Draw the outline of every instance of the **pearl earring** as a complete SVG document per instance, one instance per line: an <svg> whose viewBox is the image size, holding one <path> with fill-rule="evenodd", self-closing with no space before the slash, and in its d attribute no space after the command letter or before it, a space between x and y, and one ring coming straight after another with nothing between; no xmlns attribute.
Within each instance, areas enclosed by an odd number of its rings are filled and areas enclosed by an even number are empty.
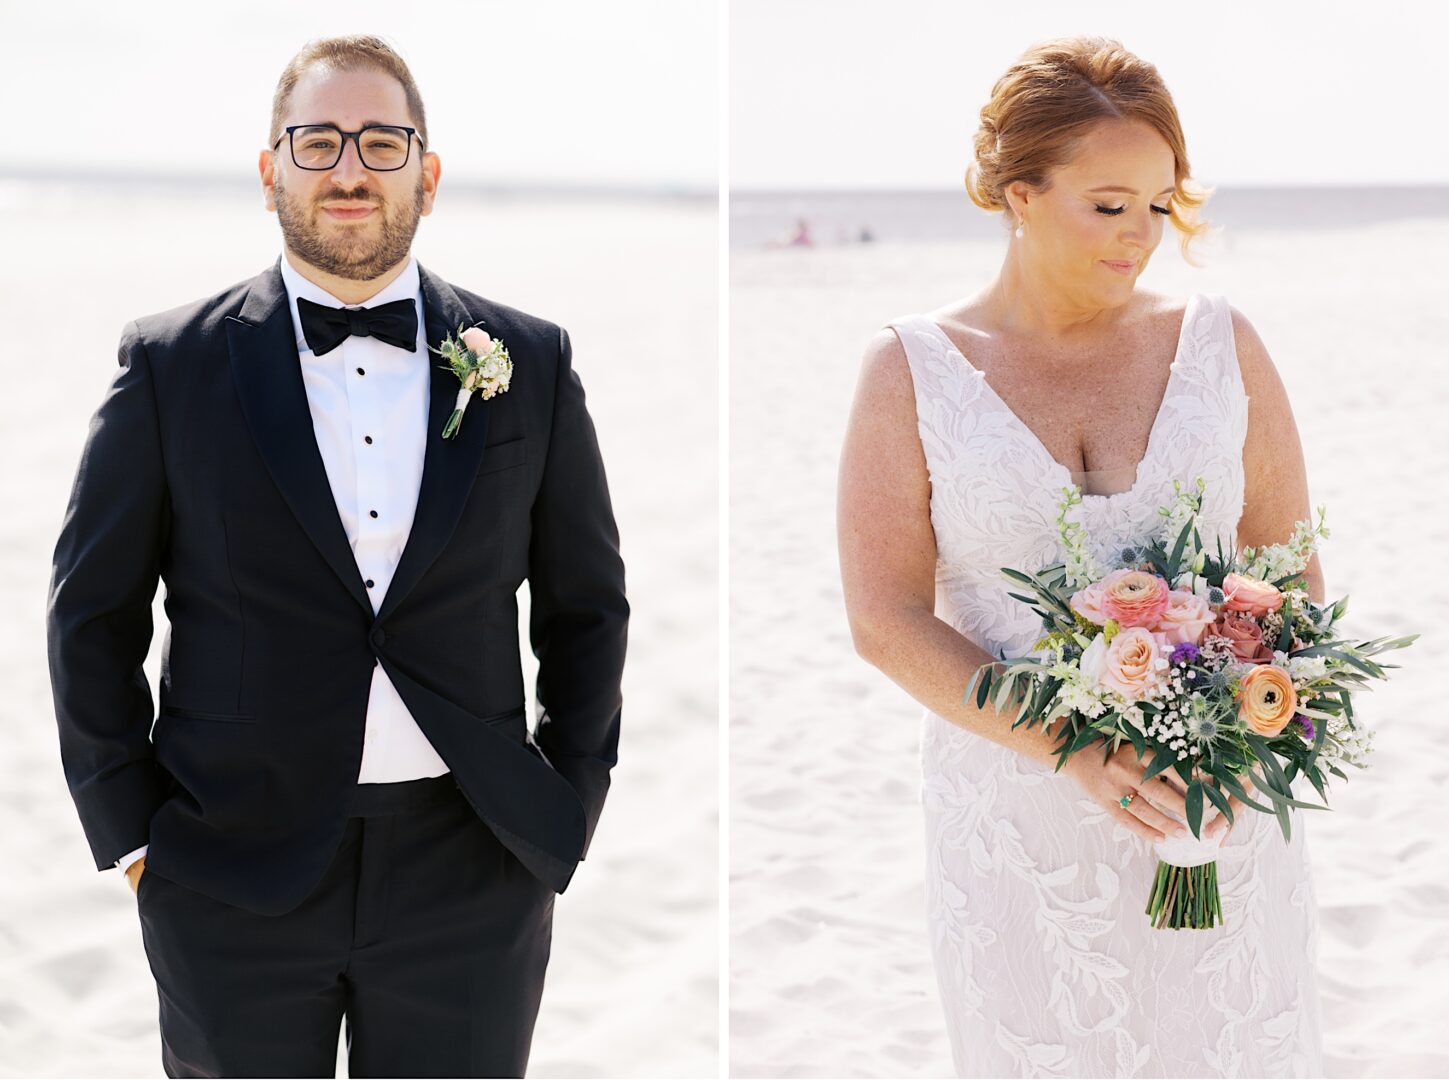
<svg viewBox="0 0 1449 1080"><path fill-rule="evenodd" d="M1015 228L1014 234L1017 239L1021 239L1024 238L1024 223Z"/></svg>

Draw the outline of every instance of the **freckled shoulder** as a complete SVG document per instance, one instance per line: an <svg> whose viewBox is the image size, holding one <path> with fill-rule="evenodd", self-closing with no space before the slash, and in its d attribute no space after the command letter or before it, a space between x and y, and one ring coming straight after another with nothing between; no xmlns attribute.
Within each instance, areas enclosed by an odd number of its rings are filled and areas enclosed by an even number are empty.
<svg viewBox="0 0 1449 1080"><path fill-rule="evenodd" d="M1281 418L1288 410L1287 394L1278 372L1261 338L1253 325L1238 309L1230 306L1235 348L1245 392L1258 411L1257 416L1270 423Z"/></svg>
<svg viewBox="0 0 1449 1080"><path fill-rule="evenodd" d="M914 386L905 349L896 331L886 326L872 336L865 347L859 375L861 385L872 387L872 397L890 400L907 400L914 403Z"/></svg>

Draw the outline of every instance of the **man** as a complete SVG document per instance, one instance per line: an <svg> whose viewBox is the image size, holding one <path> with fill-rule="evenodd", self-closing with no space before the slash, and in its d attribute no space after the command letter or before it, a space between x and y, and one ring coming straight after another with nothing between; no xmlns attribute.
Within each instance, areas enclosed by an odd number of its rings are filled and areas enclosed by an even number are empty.
<svg viewBox="0 0 1449 1080"><path fill-rule="evenodd" d="M332 1076L344 1017L351 1075L522 1076L548 959L554 893L564 891L594 832L616 758L628 605L605 475L565 331L451 285L416 263L409 250L421 215L431 213L440 173L417 88L404 62L380 39L349 36L309 44L282 73L259 171L267 208L279 214L285 251L269 270L212 297L126 326L118 371L92 423L55 554L48 623L49 657L65 773L99 870L120 864L136 890L143 940L158 988L164 1065L169 1076ZM514 366L506 391L460 400L460 377L429 348L473 325L504 345ZM527 731L514 594L529 580L531 644L539 662L537 732ZM165 579L168 620L156 722L144 669L157 578ZM442 437L456 402L465 408L457 433Z"/></svg>

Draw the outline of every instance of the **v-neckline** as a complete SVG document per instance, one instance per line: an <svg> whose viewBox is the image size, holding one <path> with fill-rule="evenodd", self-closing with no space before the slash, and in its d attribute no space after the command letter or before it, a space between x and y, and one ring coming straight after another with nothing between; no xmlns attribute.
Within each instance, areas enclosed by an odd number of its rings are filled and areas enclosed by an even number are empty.
<svg viewBox="0 0 1449 1080"><path fill-rule="evenodd" d="M1191 294L1187 299L1172 361L1169 367L1169 377L1150 429L1146 448L1142 458L1136 463L1133 483L1129 488L1119 492L1104 494L1085 493L1073 478L1072 471L1054 457L1034 430L1024 422L996 391L984 372L974 366L935 319L923 316L925 320L970 373L980 379L985 388L1005 412L1030 439L1045 459L1080 495L1084 503L1088 500L1097 500L1102 504L1134 494L1144 482L1144 468L1152 458L1158 438L1159 430L1180 369L1180 361L1199 294Z"/></svg>

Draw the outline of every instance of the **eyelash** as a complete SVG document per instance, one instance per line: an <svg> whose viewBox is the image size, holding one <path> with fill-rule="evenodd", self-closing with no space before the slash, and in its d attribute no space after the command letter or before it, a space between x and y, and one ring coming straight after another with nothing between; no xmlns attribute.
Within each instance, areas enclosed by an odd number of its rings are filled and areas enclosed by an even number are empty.
<svg viewBox="0 0 1449 1080"><path fill-rule="evenodd" d="M1122 207L1111 208L1098 205L1096 207L1097 212L1101 213L1108 216L1115 216L1124 212L1126 208ZM1151 205L1151 210L1156 213L1166 216L1171 214L1171 208L1159 207L1155 205Z"/></svg>

